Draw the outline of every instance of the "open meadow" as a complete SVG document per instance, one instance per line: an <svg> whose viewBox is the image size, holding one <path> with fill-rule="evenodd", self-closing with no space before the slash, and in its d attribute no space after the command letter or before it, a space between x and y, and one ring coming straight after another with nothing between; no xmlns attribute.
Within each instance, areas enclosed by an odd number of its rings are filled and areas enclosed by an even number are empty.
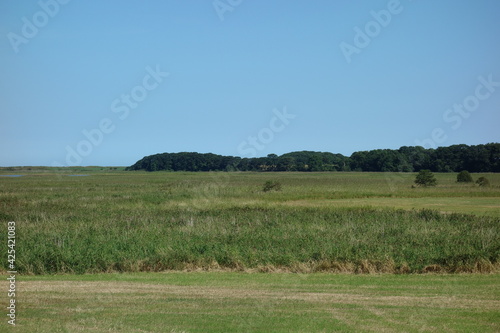
<svg viewBox="0 0 500 333"><path fill-rule="evenodd" d="M107 331L148 332L218 332L241 331L257 332L360 331L498 331L500 319L499 267L500 247L500 174L473 174L474 180L483 175L489 179L490 187L456 183L456 173L436 174L438 187L412 188L415 173L364 173L348 172L314 173L136 172L96 167L58 169L42 168L0 169L0 176L19 175L23 177L0 177L0 217L5 229L8 221L16 221L16 266L18 274L19 330L29 332L36 326L39 332ZM266 181L279 182L280 188L263 191ZM1 233L1 243L7 244L6 233ZM8 270L5 254L3 270Z"/></svg>

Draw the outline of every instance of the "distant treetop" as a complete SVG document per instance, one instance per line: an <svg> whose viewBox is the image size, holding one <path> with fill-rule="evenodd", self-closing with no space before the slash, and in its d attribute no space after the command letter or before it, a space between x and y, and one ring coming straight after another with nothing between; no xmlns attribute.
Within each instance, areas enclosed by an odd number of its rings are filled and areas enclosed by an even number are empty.
<svg viewBox="0 0 500 333"><path fill-rule="evenodd" d="M131 166L126 170L167 171L302 171L306 172L315 171L363 171L386 172L417 172L425 169L434 172L458 172L464 170L471 172L500 172L500 143L490 143L482 145L470 146L462 144L434 149L428 149L418 146L411 147L405 146L395 150L383 149L355 152L349 157L328 152L300 151L287 153L282 155L270 154L265 157L245 158L230 156L225 156L209 153L184 152L178 153L165 153L146 156Z"/></svg>

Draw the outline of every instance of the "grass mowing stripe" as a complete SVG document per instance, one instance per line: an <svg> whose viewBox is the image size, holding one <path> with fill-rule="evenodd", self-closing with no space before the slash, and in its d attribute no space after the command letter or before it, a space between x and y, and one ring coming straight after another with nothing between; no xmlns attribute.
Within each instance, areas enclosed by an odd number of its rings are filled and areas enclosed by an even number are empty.
<svg viewBox="0 0 500 333"><path fill-rule="evenodd" d="M240 331L263 332L320 332L324 331L367 332L379 331L394 332L420 332L424 330L447 331L497 332L500 328L500 274L482 275L387 275L298 274L284 273L263 274L255 273L192 273L173 272L168 273L105 274L93 275L20 276L19 312L20 317L16 332L57 332L85 330L99 332L118 330L125 332L231 332Z"/></svg>

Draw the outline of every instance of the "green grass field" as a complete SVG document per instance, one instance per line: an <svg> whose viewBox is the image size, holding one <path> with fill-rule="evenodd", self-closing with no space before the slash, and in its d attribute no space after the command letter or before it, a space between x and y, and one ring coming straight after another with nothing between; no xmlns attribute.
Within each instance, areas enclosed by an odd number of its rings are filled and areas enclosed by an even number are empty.
<svg viewBox="0 0 500 333"><path fill-rule="evenodd" d="M196 269L268 270L279 269L300 272L330 271L335 272L419 272L430 270L454 272L493 271L498 265L500 238L499 220L500 214L500 175L488 174L492 187L456 184L454 174L439 174L437 188L411 188L414 174L353 173L155 173L112 171L89 168L81 170L88 176L73 177L50 170L26 172L24 177L0 179L0 216L3 221L16 221L20 246L17 253L18 270L24 274L124 272ZM282 183L281 191L262 192L263 183L270 179Z"/></svg>
<svg viewBox="0 0 500 333"><path fill-rule="evenodd" d="M195 273L165 273L107 274L91 275L27 276L19 283L18 323L12 332L240 332L498 332L500 328L500 284L498 275L461 274L447 275L354 275L350 274L234 273L211 272ZM2 332L6 324L1 322ZM5 289L5 281L0 286Z"/></svg>
<svg viewBox="0 0 500 333"><path fill-rule="evenodd" d="M500 174L473 174L474 179L485 175L492 185L486 188L455 183L456 174L436 174L439 186L432 188L412 188L415 174L382 173L210 173L126 172L120 169L93 167L56 170L48 168L0 169L0 175L20 174L24 177L0 177L0 219L6 231L8 221L16 221L16 263L19 275L19 331L32 332L35 326L39 332L108 331L141 332L286 332L329 332L335 329L348 331L498 331L499 314L500 200ZM263 185L268 180L281 182L282 190L263 192ZM470 273L465 275L409 274L410 273ZM5 232L0 234L2 244L7 244ZM5 254L2 269L8 268Z"/></svg>

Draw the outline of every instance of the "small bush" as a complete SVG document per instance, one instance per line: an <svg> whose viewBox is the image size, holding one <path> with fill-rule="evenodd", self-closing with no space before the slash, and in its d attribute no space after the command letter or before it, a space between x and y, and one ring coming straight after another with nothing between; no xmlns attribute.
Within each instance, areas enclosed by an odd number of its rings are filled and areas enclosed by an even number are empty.
<svg viewBox="0 0 500 333"><path fill-rule="evenodd" d="M473 182L473 181L472 177L468 171L464 170L465 171L461 171L457 176L457 182L464 183L468 183Z"/></svg>
<svg viewBox="0 0 500 333"><path fill-rule="evenodd" d="M429 186L436 186L437 182L434 175L433 174L430 170L420 170L420 171L417 175L415 180L415 184L426 187Z"/></svg>
<svg viewBox="0 0 500 333"><path fill-rule="evenodd" d="M489 180L488 179L484 177L481 177L477 179L476 184L477 184L482 187L486 187L490 186Z"/></svg>
<svg viewBox="0 0 500 333"><path fill-rule="evenodd" d="M281 183L277 181L266 181L263 186L263 189L261 189L265 192L273 191L280 191L282 187Z"/></svg>

